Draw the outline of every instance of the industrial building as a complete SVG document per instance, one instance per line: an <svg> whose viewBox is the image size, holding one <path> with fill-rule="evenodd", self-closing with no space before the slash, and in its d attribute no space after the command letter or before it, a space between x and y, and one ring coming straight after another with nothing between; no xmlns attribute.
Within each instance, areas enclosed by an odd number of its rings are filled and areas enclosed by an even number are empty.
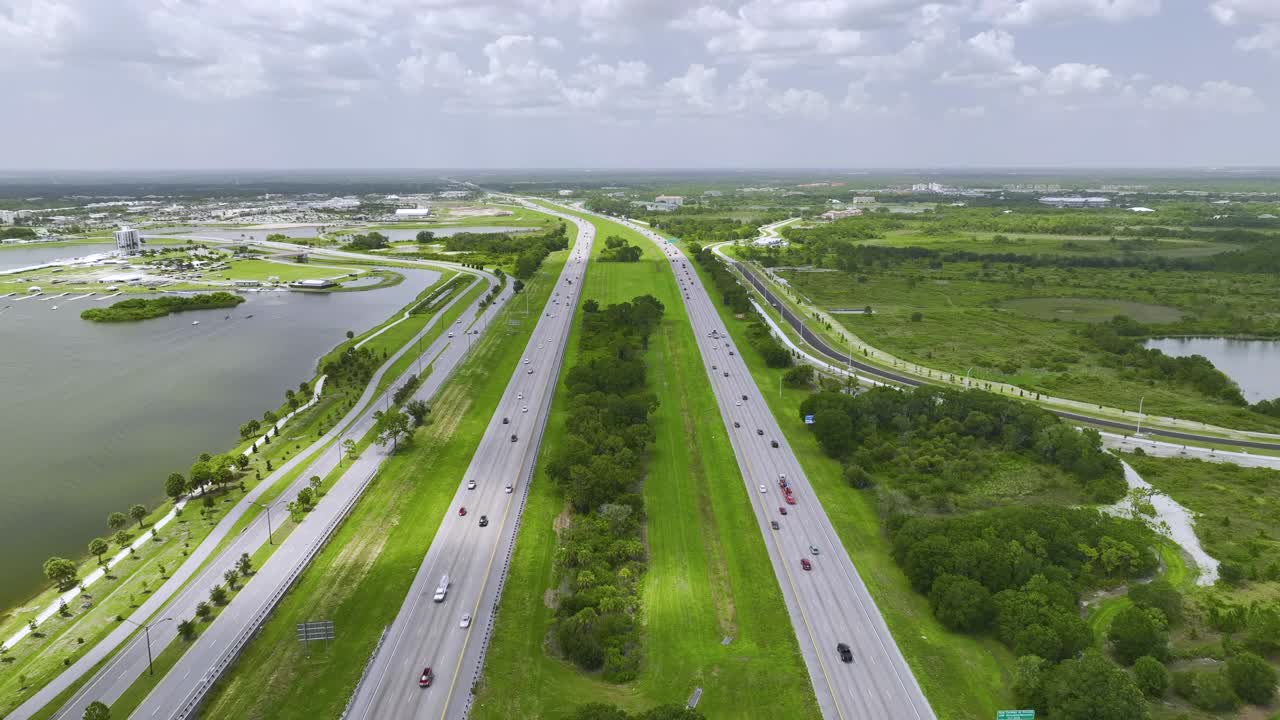
<svg viewBox="0 0 1280 720"><path fill-rule="evenodd" d="M1059 208L1104 208L1109 206L1111 202L1110 198L1100 197L1055 197L1042 197L1038 200L1040 204Z"/></svg>
<svg viewBox="0 0 1280 720"><path fill-rule="evenodd" d="M140 233L135 229L125 227L114 232L115 243L118 251L130 255L140 253L142 241Z"/></svg>

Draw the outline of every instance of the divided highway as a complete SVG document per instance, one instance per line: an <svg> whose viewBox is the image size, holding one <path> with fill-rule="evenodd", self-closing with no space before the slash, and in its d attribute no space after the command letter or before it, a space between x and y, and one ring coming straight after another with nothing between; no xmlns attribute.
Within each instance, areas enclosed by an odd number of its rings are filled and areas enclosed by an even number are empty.
<svg viewBox="0 0 1280 720"><path fill-rule="evenodd" d="M844 720L931 719L935 716L844 547L735 346L692 265L676 248L647 228L626 223L661 247L679 281L689 318L761 529L824 717ZM794 493L797 504L787 505L778 481L783 477ZM847 643L853 657L845 663L836 648ZM802 560L809 562L811 571L802 568Z"/></svg>
<svg viewBox="0 0 1280 720"><path fill-rule="evenodd" d="M10 715L12 720L24 720L35 714L133 634L133 637L52 716L56 720L78 720L92 701L115 702L148 668L150 655L159 653L177 636L177 622L194 617L196 604L207 600L210 587L224 582L222 575L245 551L251 555L270 539L266 513L261 514L214 555L234 525L279 478L297 468L313 451L334 440L332 447L315 459L277 499L272 508L277 522L283 517L284 509L312 475L326 476L341 460L340 437L360 438L373 424L372 414L403 380L402 376L372 403L380 379L399 357L415 347L415 342L433 329L444 312L462 299L460 294L436 315L417 336L389 358L375 374L352 411L321 438L303 450L248 492L174 573L129 619L142 625L151 620L150 649L135 625L124 624ZM281 547L249 581L146 700L138 717L173 717L206 690L282 594L354 503L384 457L375 446L366 451L327 493L303 523L281 543ZM511 294L510 289L481 316L476 300L462 315L454 339L442 335L424 352L427 358L437 357L434 370L414 397L430 397L466 354L468 343L461 330L492 316ZM481 275L489 285L497 283L494 276L466 269L469 274Z"/></svg>
<svg viewBox="0 0 1280 720"><path fill-rule="evenodd" d="M552 399L594 235L594 227L577 217L560 215L578 226L577 238L551 297L538 318L536 329L461 482L449 510L427 552L402 607L357 688L346 717L361 720L465 717L471 705L471 690L481 668ZM419 687L424 668L431 667L434 679L429 687ZM439 603L433 598L447 576L447 593Z"/></svg>

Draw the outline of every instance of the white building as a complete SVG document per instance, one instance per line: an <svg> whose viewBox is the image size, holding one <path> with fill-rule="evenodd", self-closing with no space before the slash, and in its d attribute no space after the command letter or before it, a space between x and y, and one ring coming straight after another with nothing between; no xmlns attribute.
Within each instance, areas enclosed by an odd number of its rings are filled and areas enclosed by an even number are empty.
<svg viewBox="0 0 1280 720"><path fill-rule="evenodd" d="M1101 197L1061 197L1052 196L1048 197L1040 197L1039 203L1059 208L1098 208L1107 207L1111 201L1109 198Z"/></svg>
<svg viewBox="0 0 1280 720"><path fill-rule="evenodd" d="M125 227L114 232L115 243L118 250L126 254L136 254L141 251L141 237L139 232L135 229Z"/></svg>
<svg viewBox="0 0 1280 720"><path fill-rule="evenodd" d="M395 210L395 217L400 218L427 217L431 214L431 208L399 208Z"/></svg>
<svg viewBox="0 0 1280 720"><path fill-rule="evenodd" d="M673 205L678 207L682 205L685 199L683 196L678 196L660 195L655 198L655 202L661 204Z"/></svg>
<svg viewBox="0 0 1280 720"><path fill-rule="evenodd" d="M1148 213L1155 212L1155 210L1151 208L1143 207L1134 207L1130 208L1130 212L1141 213Z"/></svg>
<svg viewBox="0 0 1280 720"><path fill-rule="evenodd" d="M574 191L570 189L558 189L558 195L562 197L567 197L573 195Z"/></svg>

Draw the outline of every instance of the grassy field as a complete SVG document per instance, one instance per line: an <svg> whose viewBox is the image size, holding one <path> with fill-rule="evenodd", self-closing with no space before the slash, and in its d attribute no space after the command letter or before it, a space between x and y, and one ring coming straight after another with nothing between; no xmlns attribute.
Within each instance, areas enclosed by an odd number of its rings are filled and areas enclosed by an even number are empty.
<svg viewBox="0 0 1280 720"><path fill-rule="evenodd" d="M746 325L717 304L720 315L765 397L843 543L936 714L945 720L993 718L996 710L1014 707L1007 673L1015 662L1009 650L993 639L951 633L933 618L926 598L914 592L892 558L890 543L884 534L871 495L855 491L844 481L840 464L823 453L799 416L799 406L809 391L784 388L780 396L776 390L784 370L769 369L745 337ZM992 477L987 497L1016 496L1020 491L1012 476L1004 481ZM704 286L713 286L698 264L690 262L702 275Z"/></svg>
<svg viewBox="0 0 1280 720"><path fill-rule="evenodd" d="M523 302L517 312L509 306L481 339L473 355L444 386L433 404L433 422L416 433L414 444L387 461L330 544L318 556L210 696L204 711L206 718L290 718L337 717L345 705L383 628L392 621L461 478L532 330L532 321L508 329L507 320L522 317ZM294 623L319 617L332 618L341 631L328 652L316 651L307 656L294 637ZM525 288L534 303L545 302L566 254L556 253Z"/></svg>
<svg viewBox="0 0 1280 720"><path fill-rule="evenodd" d="M902 358L958 376L972 368L972 377L1010 383L1054 396L1136 411L1143 395L1146 414L1179 417L1240 429L1278 430L1280 422L1206 396L1187 386L1153 382L1127 368L1104 366L1102 353L1074 332L1088 322L1132 311L1151 320L1175 318L1183 313L1213 316L1216 311L1261 318L1280 314L1276 298L1280 285L1269 276L1171 271L1029 268L1016 271L970 263L947 263L941 270L910 262L886 272L865 273L784 271L779 274L821 308L838 309L873 307L874 315L844 314L835 316L844 326L871 345Z"/></svg>
<svg viewBox="0 0 1280 720"><path fill-rule="evenodd" d="M925 235L912 228L887 232L886 237L868 241L868 244L901 247L924 247L942 252L963 251L994 254L999 253L1060 255L1082 257L1117 257L1128 254L1139 256L1178 258L1204 257L1240 247L1226 243L1179 239L1140 240L1125 238L1114 240L1101 236L1071 236L1025 233L1008 233L1002 242L998 233L972 232L959 232L947 235Z"/></svg>
<svg viewBox="0 0 1280 720"><path fill-rule="evenodd" d="M696 685L705 688L699 707L708 717L818 717L809 681L759 532L673 278L659 252L651 244L615 223L598 221L598 238L621 234L646 250L640 263L595 263L588 271L582 297L608 304L651 293L667 307L663 323L652 339L648 362L659 405L654 415L656 436L644 489L648 513L646 533L650 556L643 594L643 669L637 682L620 685L605 682L548 653L545 642L554 614L547 602L555 581L556 530L566 518L564 502L542 473L532 487L473 715L478 718L555 718L579 703L604 701L639 710L659 703L683 702ZM543 459L563 440L565 397L558 394L543 447ZM576 333L564 367L572 367L576 354Z"/></svg>

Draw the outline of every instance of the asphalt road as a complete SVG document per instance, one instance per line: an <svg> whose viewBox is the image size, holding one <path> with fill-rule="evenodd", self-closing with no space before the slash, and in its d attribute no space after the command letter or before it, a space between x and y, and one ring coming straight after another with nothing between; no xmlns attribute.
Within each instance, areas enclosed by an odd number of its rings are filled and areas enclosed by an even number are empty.
<svg viewBox="0 0 1280 720"><path fill-rule="evenodd" d="M662 247L683 290L685 305L750 497L824 718L847 720L923 719L936 717L896 645L880 613L809 484L800 465L724 326L689 259L646 227L630 225ZM783 474L796 496L796 505L786 505L778 481ZM841 662L836 643L848 643L854 656L851 663ZM812 570L802 570L801 559L809 559ZM771 520L780 523L776 531L770 527Z"/></svg>
<svg viewBox="0 0 1280 720"><path fill-rule="evenodd" d="M730 260L736 269L747 278L774 308L779 309L784 319L811 347L840 365L855 368L865 373L897 383L912 386L925 385L925 381L865 363L838 351L806 326L802 320L789 310L755 274L740 263ZM1225 438L1147 426L1143 431L1144 435L1207 443L1221 446L1240 447L1270 450L1280 450L1280 443ZM1135 424L1046 408L1058 416L1071 421L1128 432L1138 432Z"/></svg>
<svg viewBox="0 0 1280 720"><path fill-rule="evenodd" d="M469 712L472 686L479 675L553 394L594 234L594 227L578 218L564 215L580 229L551 300L540 312L536 329L463 478L444 520L425 556L402 607L357 688L347 717L355 719L462 718ZM432 667L436 678L429 688L419 688L419 677L427 666ZM443 576L449 576L449 588L444 602L432 601ZM474 618L468 628L459 627L464 613ZM479 527L480 516L488 516L488 527Z"/></svg>
<svg viewBox="0 0 1280 720"><path fill-rule="evenodd" d="M196 604L207 600L209 588L223 582L222 575L245 551L251 555L269 539L267 513L262 513L214 556L214 551L253 503L279 478L297 467L312 451L341 436L359 438L372 424L372 412L385 406L385 399L401 381L394 382L375 404L362 412L386 370L405 352L415 348L416 340L435 327L435 318L410 342L389 358L375 374L351 412L329 432L289 460L243 496L162 587L150 596L128 619L140 624L150 621L150 653L157 654L175 638L177 621L194 617ZM161 708L178 709L201 678L210 677L213 659L227 648L231 639L262 618L251 607L262 594L293 580L296 563L314 552L318 530L331 527L345 513L353 494L361 491L381 457L374 448L367 452L320 501L304 523L282 543L281 549L258 571L213 624L207 628L176 668L177 681L172 673L147 700L148 713L137 717L170 717ZM52 716L56 719L79 720L90 701L99 700L111 704L148 668L147 638L128 622L123 624L9 716L15 720L28 719L124 642L129 642ZM467 338L458 331L453 339L443 336L423 352L428 359L440 353L433 372L414 396L426 397L440 385L467 350ZM340 442L311 463L276 500L271 512L276 523L284 518L285 508L312 475L325 476L341 459ZM462 328L476 319L477 302L463 314ZM489 318L502 303L493 303L483 317Z"/></svg>

